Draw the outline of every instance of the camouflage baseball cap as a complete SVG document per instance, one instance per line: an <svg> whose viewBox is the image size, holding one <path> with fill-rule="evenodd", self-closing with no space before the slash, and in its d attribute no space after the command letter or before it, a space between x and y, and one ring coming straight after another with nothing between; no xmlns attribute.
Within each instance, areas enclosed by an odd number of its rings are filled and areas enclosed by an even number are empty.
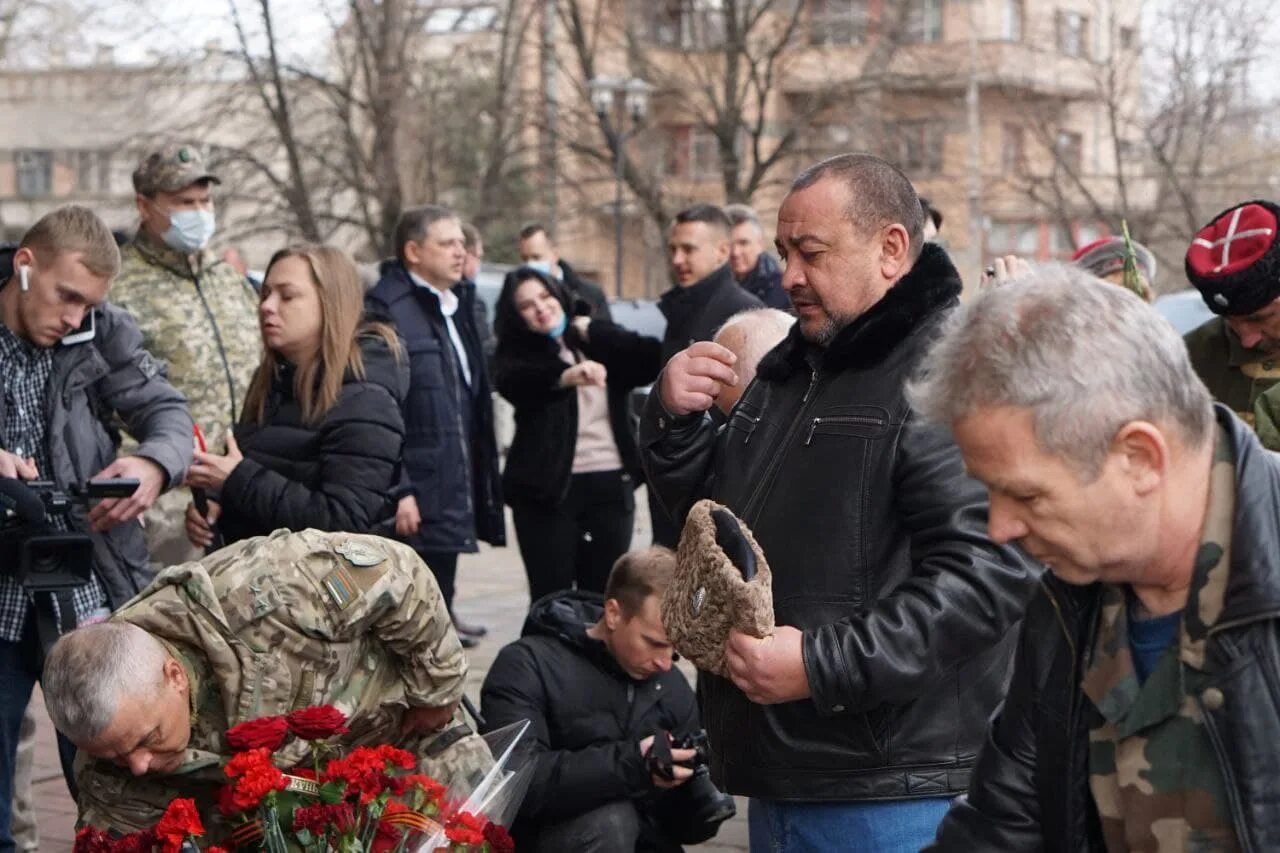
<svg viewBox="0 0 1280 853"><path fill-rule="evenodd" d="M203 152L197 146L183 143L174 143L148 154L133 173L133 182L136 192L143 195L151 195L157 192L176 192L198 182L207 180L220 184L219 178L207 169Z"/></svg>

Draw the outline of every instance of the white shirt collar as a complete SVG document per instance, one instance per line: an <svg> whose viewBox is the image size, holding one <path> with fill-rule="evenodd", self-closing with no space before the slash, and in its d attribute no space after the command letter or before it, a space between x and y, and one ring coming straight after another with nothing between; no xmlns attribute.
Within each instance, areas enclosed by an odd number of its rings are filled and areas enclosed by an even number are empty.
<svg viewBox="0 0 1280 853"><path fill-rule="evenodd" d="M442 312L447 317L452 317L457 311L459 304L458 298L452 289L442 290L430 284L412 271L407 272L415 285L425 288L437 296Z"/></svg>

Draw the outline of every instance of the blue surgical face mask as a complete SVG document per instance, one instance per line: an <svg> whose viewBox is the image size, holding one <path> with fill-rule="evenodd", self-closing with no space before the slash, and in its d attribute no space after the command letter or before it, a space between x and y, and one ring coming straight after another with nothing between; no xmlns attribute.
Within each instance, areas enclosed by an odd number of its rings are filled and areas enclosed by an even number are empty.
<svg viewBox="0 0 1280 853"><path fill-rule="evenodd" d="M569 320L567 315L563 313L556 327L546 333L554 339L558 339L562 337L567 328Z"/></svg>
<svg viewBox="0 0 1280 853"><path fill-rule="evenodd" d="M162 236L163 241L174 250L186 254L192 254L202 249L208 244L214 233L216 225L213 210L181 210L170 214L170 227Z"/></svg>
<svg viewBox="0 0 1280 853"><path fill-rule="evenodd" d="M552 268L550 262L543 260L529 261L525 263L526 267L530 268L550 277L556 277L555 273Z"/></svg>

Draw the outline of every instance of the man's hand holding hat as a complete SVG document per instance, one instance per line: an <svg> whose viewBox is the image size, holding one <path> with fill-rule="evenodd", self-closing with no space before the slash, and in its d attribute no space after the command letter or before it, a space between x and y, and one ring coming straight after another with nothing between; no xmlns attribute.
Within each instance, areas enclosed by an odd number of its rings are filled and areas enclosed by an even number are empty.
<svg viewBox="0 0 1280 853"><path fill-rule="evenodd" d="M767 638L775 632L771 585L771 574L763 553L749 531L727 508L708 500L702 500L690 511L677 553L677 571L664 595L662 606L663 623L675 648L702 670L731 677L726 658L731 630L748 637Z"/></svg>
<svg viewBox="0 0 1280 853"><path fill-rule="evenodd" d="M777 626L772 635L760 639L731 629L725 649L727 668L732 681L753 702L760 704L775 704L809 698L811 694L803 658L803 633L793 626Z"/></svg>

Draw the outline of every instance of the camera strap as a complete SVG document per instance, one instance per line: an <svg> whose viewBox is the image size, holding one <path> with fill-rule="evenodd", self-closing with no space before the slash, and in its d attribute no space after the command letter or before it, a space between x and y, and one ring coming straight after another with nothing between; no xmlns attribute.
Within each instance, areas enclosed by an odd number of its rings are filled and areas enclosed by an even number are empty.
<svg viewBox="0 0 1280 853"><path fill-rule="evenodd" d="M35 619L40 658L39 663L42 670L44 658L61 635L70 631L77 627L77 618L71 590L60 590L55 592L37 593L32 596L32 615ZM57 605L56 609L54 603L56 599Z"/></svg>

